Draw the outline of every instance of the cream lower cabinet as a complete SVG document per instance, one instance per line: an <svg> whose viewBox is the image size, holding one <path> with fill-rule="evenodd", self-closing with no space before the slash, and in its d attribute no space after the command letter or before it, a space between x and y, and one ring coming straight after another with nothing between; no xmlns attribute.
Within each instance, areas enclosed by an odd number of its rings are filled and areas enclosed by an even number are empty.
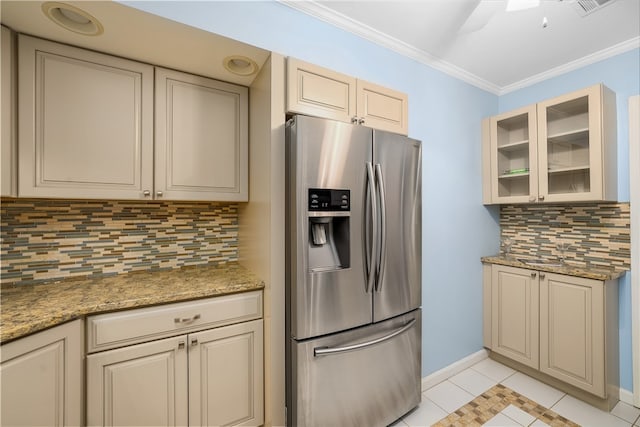
<svg viewBox="0 0 640 427"><path fill-rule="evenodd" d="M262 303L260 291L204 300L88 317L88 341L89 352L102 348L112 348L104 351L98 351L87 356L87 425L121 426L144 425L185 426L263 425L263 322L261 318ZM167 335L175 335L167 338L155 339ZM175 332L188 332L176 336Z"/></svg>
<svg viewBox="0 0 640 427"><path fill-rule="evenodd" d="M606 356L605 326L612 319L605 319L605 286L602 281L579 278L550 273L540 273L540 371L582 389L601 397L606 397Z"/></svg>
<svg viewBox="0 0 640 427"><path fill-rule="evenodd" d="M490 277L490 285L486 284L485 308L484 323L490 322L491 328L485 331L485 345L495 352L561 381L603 399L615 394L619 384L618 367L618 301L617 280L603 281L499 265L484 266L492 271L484 276L486 281Z"/></svg>
<svg viewBox="0 0 640 427"><path fill-rule="evenodd" d="M493 266L491 280L491 322L492 350L496 352L537 370L539 362L539 351L538 347L539 337L538 323L539 287L537 273L522 269L504 266Z"/></svg>
<svg viewBox="0 0 640 427"><path fill-rule="evenodd" d="M287 111L293 113L299 113L357 124L406 135L408 134L408 98L406 94L305 62L289 57L287 72Z"/></svg>
<svg viewBox="0 0 640 427"><path fill-rule="evenodd" d="M83 424L83 375L82 320L77 320L5 344L0 347L1 354L0 375L1 390L0 399L0 426L79 426Z"/></svg>

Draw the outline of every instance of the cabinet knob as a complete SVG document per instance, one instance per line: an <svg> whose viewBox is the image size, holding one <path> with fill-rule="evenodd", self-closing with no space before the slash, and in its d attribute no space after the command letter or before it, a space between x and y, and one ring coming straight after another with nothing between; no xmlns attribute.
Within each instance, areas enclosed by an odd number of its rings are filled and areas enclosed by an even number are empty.
<svg viewBox="0 0 640 427"><path fill-rule="evenodd" d="M178 349L184 349L185 347L185 342L183 341L179 341L178 345Z"/></svg>
<svg viewBox="0 0 640 427"><path fill-rule="evenodd" d="M537 273L536 272L532 272L531 274L531 278L536 278Z"/></svg>
<svg viewBox="0 0 640 427"><path fill-rule="evenodd" d="M539 201L544 201L545 197L544 195L540 195L539 197Z"/></svg>
<svg viewBox="0 0 640 427"><path fill-rule="evenodd" d="M361 125L365 123L365 119L363 118L361 118L358 120L358 125L359 123Z"/></svg>
<svg viewBox="0 0 640 427"><path fill-rule="evenodd" d="M534 196L530 196L529 198L529 202L533 203L534 202L536 201L536 197Z"/></svg>
<svg viewBox="0 0 640 427"><path fill-rule="evenodd" d="M540 273L540 279L543 280L545 279L546 275L544 273Z"/></svg>
<svg viewBox="0 0 640 427"><path fill-rule="evenodd" d="M358 118L354 116L354 117L351 118L351 123L354 124L358 123Z"/></svg>
<svg viewBox="0 0 640 427"><path fill-rule="evenodd" d="M163 196L163 192L161 191L157 191L156 194L157 197L161 197Z"/></svg>
<svg viewBox="0 0 640 427"><path fill-rule="evenodd" d="M149 197L151 194L152 193L148 190L144 190L143 193L144 197Z"/></svg>
<svg viewBox="0 0 640 427"><path fill-rule="evenodd" d="M196 338L192 338L191 341L191 346L194 346L198 344L198 339Z"/></svg>

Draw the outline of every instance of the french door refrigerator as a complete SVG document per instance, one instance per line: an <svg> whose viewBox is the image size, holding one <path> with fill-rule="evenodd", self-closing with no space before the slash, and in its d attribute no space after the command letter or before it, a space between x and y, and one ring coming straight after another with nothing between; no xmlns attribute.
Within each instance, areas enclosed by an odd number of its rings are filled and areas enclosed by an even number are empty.
<svg viewBox="0 0 640 427"><path fill-rule="evenodd" d="M295 116L287 122L287 245L286 306L287 424L291 426L387 426L420 403L421 378L421 142L403 136L345 123L303 116Z"/></svg>

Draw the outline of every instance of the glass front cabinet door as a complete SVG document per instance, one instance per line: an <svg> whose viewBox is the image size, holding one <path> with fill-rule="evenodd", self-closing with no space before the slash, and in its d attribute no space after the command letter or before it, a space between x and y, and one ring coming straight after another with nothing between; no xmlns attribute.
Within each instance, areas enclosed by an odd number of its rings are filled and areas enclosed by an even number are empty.
<svg viewBox="0 0 640 427"><path fill-rule="evenodd" d="M615 95L603 85L597 85L546 101L537 104L538 124L539 190L539 201L553 202L614 200L618 197L615 190L617 177L616 158L616 146Z"/></svg>
<svg viewBox="0 0 640 427"><path fill-rule="evenodd" d="M491 196L495 203L520 203L535 202L538 192L537 167L537 139L536 112L535 105L500 115L491 118L490 132L491 150L493 157L491 162L492 192Z"/></svg>
<svg viewBox="0 0 640 427"><path fill-rule="evenodd" d="M596 85L584 89L486 119L483 123L483 150L484 174L483 199L485 204L535 203L546 202L617 201L617 184L616 113L615 94L603 85Z"/></svg>

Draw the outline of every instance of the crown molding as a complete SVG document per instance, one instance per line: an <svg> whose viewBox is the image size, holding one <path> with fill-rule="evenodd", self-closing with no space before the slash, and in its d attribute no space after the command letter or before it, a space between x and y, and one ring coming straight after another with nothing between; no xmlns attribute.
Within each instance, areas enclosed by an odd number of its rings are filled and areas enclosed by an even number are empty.
<svg viewBox="0 0 640 427"><path fill-rule="evenodd" d="M307 0L277 0L279 3L323 21L419 62L479 88L499 96L515 91L594 63L625 52L640 47L640 37L634 38L541 73L505 86L496 85L438 57L434 56L351 18L313 1Z"/></svg>
<svg viewBox="0 0 640 427"><path fill-rule="evenodd" d="M418 49L404 42L379 31L373 28L313 1L287 0L276 0L280 3L337 27L410 58L472 85L497 95L500 91L500 87L465 70L428 53Z"/></svg>
<svg viewBox="0 0 640 427"><path fill-rule="evenodd" d="M565 64L551 69L515 83L502 87L497 94L502 95L530 86L551 78L559 76L566 73L600 61L626 52L640 47L640 37L636 37L628 40Z"/></svg>

